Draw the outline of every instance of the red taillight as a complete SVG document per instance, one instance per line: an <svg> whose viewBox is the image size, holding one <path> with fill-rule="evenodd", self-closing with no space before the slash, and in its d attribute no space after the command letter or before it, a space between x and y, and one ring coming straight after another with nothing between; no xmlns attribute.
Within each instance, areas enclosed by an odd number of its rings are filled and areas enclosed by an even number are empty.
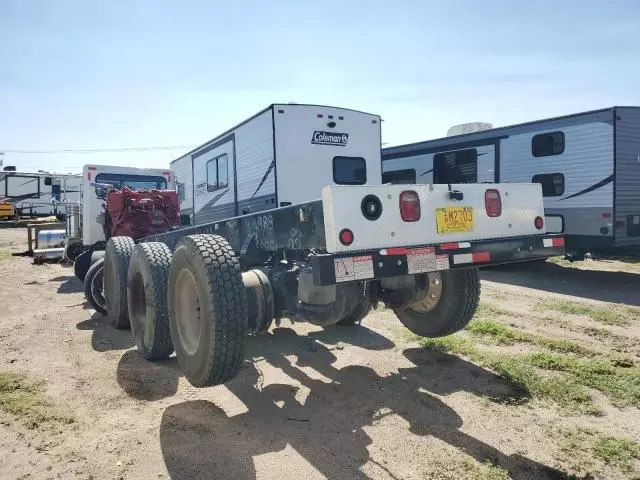
<svg viewBox="0 0 640 480"><path fill-rule="evenodd" d="M91 172L87 172L87 178L90 182L91 178Z"/></svg>
<svg viewBox="0 0 640 480"><path fill-rule="evenodd" d="M498 217L501 215L502 211L501 199L499 191L495 189L489 189L485 191L485 206L486 212L489 217Z"/></svg>
<svg viewBox="0 0 640 480"><path fill-rule="evenodd" d="M352 244L354 240L354 235L352 231L348 229L344 229L340 231L339 235L339 239L342 244L346 246L348 246Z"/></svg>
<svg viewBox="0 0 640 480"><path fill-rule="evenodd" d="M403 191L400 195L400 211L402 220L406 222L414 222L419 220L421 215L420 200L418 193L414 191Z"/></svg>
<svg viewBox="0 0 640 480"><path fill-rule="evenodd" d="M543 229L544 225L544 219L541 217L539 216L535 218L534 223L535 227L539 230Z"/></svg>

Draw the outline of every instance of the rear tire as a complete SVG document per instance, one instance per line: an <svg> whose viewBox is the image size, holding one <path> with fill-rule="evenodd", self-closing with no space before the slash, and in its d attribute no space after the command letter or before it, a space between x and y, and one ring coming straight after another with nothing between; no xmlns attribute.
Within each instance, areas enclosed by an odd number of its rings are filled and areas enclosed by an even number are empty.
<svg viewBox="0 0 640 480"><path fill-rule="evenodd" d="M128 312L133 336L139 352L142 357L150 361L167 359L173 351L173 346L169 326L167 306L167 282L172 254L166 244L159 242L149 242L136 245L130 260L127 282L127 292Z"/></svg>
<svg viewBox="0 0 640 480"><path fill-rule="evenodd" d="M337 325L342 326L353 326L356 324L361 322L369 313L371 309L371 302L369 298L364 296L359 299L355 305L344 318L337 322Z"/></svg>
<svg viewBox="0 0 640 480"><path fill-rule="evenodd" d="M177 358L187 380L196 387L205 387L221 384L230 380L237 374L244 359L244 349L247 332L248 316L245 291L239 262L234 252L226 240L220 236L201 234L184 237L177 245L171 263L168 285L168 299L170 331Z"/></svg>
<svg viewBox="0 0 640 480"><path fill-rule="evenodd" d="M103 315L107 314L105 302L103 285L104 261L103 257L91 265L84 279L84 290L85 298L94 310Z"/></svg>
<svg viewBox="0 0 640 480"><path fill-rule="evenodd" d="M92 250L85 250L84 252L80 253L75 256L74 265L74 274L79 280L83 282L89 269L91 265Z"/></svg>
<svg viewBox="0 0 640 480"><path fill-rule="evenodd" d="M438 274L429 274L429 286L425 296L420 300L406 307L394 309L395 314L405 326L412 332L420 336L432 338L446 336L461 330L468 324L473 317L478 306L480 294L480 281L477 267L463 270L443 271Z"/></svg>
<svg viewBox="0 0 640 480"><path fill-rule="evenodd" d="M103 277L107 316L114 328L119 329L124 329L130 326L128 317L127 294L127 277L130 258L135 246L134 240L130 237L113 237L108 240L105 250L104 265L104 272Z"/></svg>

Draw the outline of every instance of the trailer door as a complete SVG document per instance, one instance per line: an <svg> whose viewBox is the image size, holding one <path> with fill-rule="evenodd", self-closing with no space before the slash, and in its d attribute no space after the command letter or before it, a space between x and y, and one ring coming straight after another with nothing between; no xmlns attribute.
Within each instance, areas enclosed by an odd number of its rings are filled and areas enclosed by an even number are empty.
<svg viewBox="0 0 640 480"><path fill-rule="evenodd" d="M202 224L236 216L238 215L237 206L235 155L235 140L233 134L192 154L192 159L194 194L194 225Z"/></svg>

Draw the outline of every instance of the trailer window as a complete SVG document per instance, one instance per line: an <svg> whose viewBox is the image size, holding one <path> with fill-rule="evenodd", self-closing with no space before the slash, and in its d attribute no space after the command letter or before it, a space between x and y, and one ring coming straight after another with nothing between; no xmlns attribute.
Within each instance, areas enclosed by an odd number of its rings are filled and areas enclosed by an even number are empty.
<svg viewBox="0 0 640 480"><path fill-rule="evenodd" d="M560 196L564 194L565 186L565 179L563 174L559 173L554 173L550 174L541 174L533 176L532 183L540 183L542 186L543 197L547 197Z"/></svg>
<svg viewBox="0 0 640 480"><path fill-rule="evenodd" d="M117 189L121 189L125 186L133 190L150 190L157 189L162 190L167 188L167 182L165 178L161 176L145 175L115 174L113 173L100 173L95 177L96 189L98 184L109 184Z"/></svg>
<svg viewBox="0 0 640 480"><path fill-rule="evenodd" d="M477 149L469 149L438 153L434 155L434 183L442 184L461 183L477 183Z"/></svg>
<svg viewBox="0 0 640 480"><path fill-rule="evenodd" d="M558 155L563 153L565 148L565 137L563 132L557 131L558 132L553 132L535 135L532 139L532 155L535 157L540 157Z"/></svg>
<svg viewBox="0 0 640 480"><path fill-rule="evenodd" d="M382 177L382 184L416 184L416 173L415 169L404 169L402 170L398 170L383 172Z"/></svg>
<svg viewBox="0 0 640 480"><path fill-rule="evenodd" d="M333 158L333 179L336 184L343 185L360 185L365 184L367 180L366 169L366 160L361 157L355 157L337 156Z"/></svg>
<svg viewBox="0 0 640 480"><path fill-rule="evenodd" d="M228 155L225 153L207 162L207 189L209 192L224 188L228 186Z"/></svg>
<svg viewBox="0 0 640 480"><path fill-rule="evenodd" d="M40 177L34 176L10 175L5 178L5 186L4 197L17 200L21 199L36 198L40 198Z"/></svg>

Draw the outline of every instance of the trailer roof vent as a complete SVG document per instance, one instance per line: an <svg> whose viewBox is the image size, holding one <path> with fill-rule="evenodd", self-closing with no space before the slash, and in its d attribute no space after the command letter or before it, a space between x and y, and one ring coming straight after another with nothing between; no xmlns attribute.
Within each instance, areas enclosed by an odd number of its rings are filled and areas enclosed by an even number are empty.
<svg viewBox="0 0 640 480"><path fill-rule="evenodd" d="M463 124L455 125L449 128L447 132L447 136L453 136L482 131L492 129L493 127L492 123L482 122L472 122Z"/></svg>

